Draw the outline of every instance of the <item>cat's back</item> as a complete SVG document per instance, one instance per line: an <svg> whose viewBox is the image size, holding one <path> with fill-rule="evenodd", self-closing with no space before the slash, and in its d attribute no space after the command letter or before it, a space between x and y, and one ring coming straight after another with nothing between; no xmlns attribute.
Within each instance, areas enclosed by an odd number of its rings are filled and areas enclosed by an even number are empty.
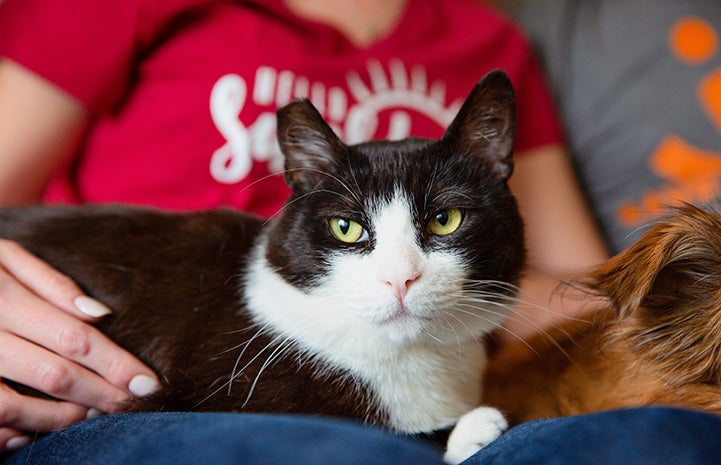
<svg viewBox="0 0 721 465"><path fill-rule="evenodd" d="M260 219L228 209L222 209L180 213L166 212L158 209L112 205L88 205L84 206L56 206L10 207L0 209L0 238L10 239L20 243L29 250L54 264L62 265L66 260L53 260L54 254L66 254L78 257L102 257L109 259L116 257L122 262L135 261L147 261L150 249L169 254L168 259L175 255L188 259L187 250L220 248L242 252L247 251L253 244L262 224Z"/></svg>
<svg viewBox="0 0 721 465"><path fill-rule="evenodd" d="M237 299L238 279L243 273L246 260L263 224L263 220L228 209L180 213L171 213L153 209L118 206L86 206L46 207L0 208L0 238L13 240L73 279L81 288L113 309L116 317L131 317L150 308L159 319L176 310L190 311L195 307L218 308L230 305Z"/></svg>
<svg viewBox="0 0 721 465"><path fill-rule="evenodd" d="M171 212L150 208L116 205L84 205L80 206L44 206L0 208L0 237L28 244L27 248L42 248L41 243L73 245L77 241L86 245L101 244L103 248L113 249L105 244L117 245L117 240L131 240L135 242L152 239L157 243L168 237L176 238L181 233L190 240L224 240L228 237L234 237L239 245L247 247L254 239L261 227L262 219L229 209L221 209L190 212ZM174 245L183 245L175 240Z"/></svg>

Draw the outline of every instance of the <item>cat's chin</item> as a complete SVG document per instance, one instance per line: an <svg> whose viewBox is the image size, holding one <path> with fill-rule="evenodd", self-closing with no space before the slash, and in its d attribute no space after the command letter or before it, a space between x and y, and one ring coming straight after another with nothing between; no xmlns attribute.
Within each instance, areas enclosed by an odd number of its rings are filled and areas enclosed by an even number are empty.
<svg viewBox="0 0 721 465"><path fill-rule="evenodd" d="M423 341L442 342L439 335L433 334L438 332L433 329L439 326L432 316L419 316L419 315L401 308L391 316L375 323L388 337L392 342L403 344Z"/></svg>
<svg viewBox="0 0 721 465"><path fill-rule="evenodd" d="M416 317L406 313L400 313L380 323L379 326L388 336L393 342L403 343L412 342L420 339L428 333L429 324L428 320Z"/></svg>
<svg viewBox="0 0 721 465"><path fill-rule="evenodd" d="M416 342L427 337L423 327L420 325L407 322L393 322L395 323L384 325L383 328L389 339L394 343L401 344Z"/></svg>

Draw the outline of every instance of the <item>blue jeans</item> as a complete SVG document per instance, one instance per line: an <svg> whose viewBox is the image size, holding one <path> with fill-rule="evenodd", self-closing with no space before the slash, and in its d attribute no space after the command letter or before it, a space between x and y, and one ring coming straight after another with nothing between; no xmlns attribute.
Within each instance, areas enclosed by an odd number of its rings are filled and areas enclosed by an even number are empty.
<svg viewBox="0 0 721 465"><path fill-rule="evenodd" d="M113 415L84 422L42 438L6 459L2 465L81 465L88 464L111 465L171 465L291 464L295 465L350 464L442 464L441 451L421 441L397 436L350 422L297 416L234 414L152 413ZM716 465L721 463L721 418L683 410L654 408L627 410L531 422L517 426L465 462L465 465L519 465L523 464L606 465L613 464Z"/></svg>
<svg viewBox="0 0 721 465"><path fill-rule="evenodd" d="M386 432L345 421L296 416L216 413L144 413L111 415L79 423L65 430L50 434L27 446L6 460L3 465L251 465L259 464L278 465L318 465L326 463L349 465L381 464L385 465L410 463L424 465L442 465L442 451L425 443L395 436Z"/></svg>
<svg viewBox="0 0 721 465"><path fill-rule="evenodd" d="M643 408L597 413L579 416L536 421L522 424L512 429L462 464L465 465L613 465L618 464L643 465L721 465L721 417L691 411L665 408Z"/></svg>

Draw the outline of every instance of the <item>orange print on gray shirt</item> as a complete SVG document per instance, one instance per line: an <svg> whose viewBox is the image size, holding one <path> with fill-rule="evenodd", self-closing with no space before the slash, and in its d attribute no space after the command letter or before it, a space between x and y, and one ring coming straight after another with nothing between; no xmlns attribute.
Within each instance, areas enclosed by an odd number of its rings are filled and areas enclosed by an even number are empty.
<svg viewBox="0 0 721 465"><path fill-rule="evenodd" d="M721 153L697 147L676 134L669 134L663 138L649 158L649 165L651 170L667 182L658 189L645 192L639 202L623 202L619 208L618 213L619 221L628 226L638 226L658 216L669 206L677 205L682 202L703 203L715 198L721 191ZM718 54L720 43L717 31L705 20L695 17L684 17L676 22L669 32L669 46L672 54L679 60L689 65L697 65L706 63ZM697 94L699 102L705 113L721 137L721 66L703 78L697 85Z"/></svg>

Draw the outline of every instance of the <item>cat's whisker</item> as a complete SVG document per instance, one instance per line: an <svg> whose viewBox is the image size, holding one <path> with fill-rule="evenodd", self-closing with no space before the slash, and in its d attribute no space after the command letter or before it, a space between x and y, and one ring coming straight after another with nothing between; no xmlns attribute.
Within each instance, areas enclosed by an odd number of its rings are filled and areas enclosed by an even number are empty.
<svg viewBox="0 0 721 465"><path fill-rule="evenodd" d="M297 171L308 171L324 175L335 181L343 187L351 196L355 201L357 205L363 205L363 203L356 192L351 189L345 182L337 176L333 174L326 171L317 169L309 168L297 168L295 169L285 170L284 173L289 173ZM343 196L338 193L339 196L343 197Z"/></svg>
<svg viewBox="0 0 721 465"><path fill-rule="evenodd" d="M435 204L444 205L448 203L446 198L452 195L455 205L461 207L461 205L458 205L458 199L465 198L469 203L469 205L476 205L477 200L465 193L458 191L441 191L431 200L430 205Z"/></svg>
<svg viewBox="0 0 721 465"><path fill-rule="evenodd" d="M506 313L492 310L486 307L480 307L475 303L458 302L453 308L453 312L456 312L475 317L493 324L495 325L499 325L499 320L492 320L484 315L488 315L502 317L506 317Z"/></svg>
<svg viewBox="0 0 721 465"><path fill-rule="evenodd" d="M236 274L232 274L228 276L228 277L223 283L224 287L226 285L232 284L230 283L236 280L241 277L242 277L242 274L240 273Z"/></svg>
<svg viewBox="0 0 721 465"><path fill-rule="evenodd" d="M483 298L479 299L474 299L475 304L481 305L473 305L466 302L465 306L470 307L483 312L493 313L500 316L504 316L506 320L525 325L533 329L535 333L550 343L562 353L565 357L570 357L566 350L559 345L557 338L550 334L548 330L534 321L523 309L523 305L519 306L518 299L514 298L515 304L510 306L504 303L490 301ZM561 313L554 312L548 308L538 305L528 303L529 308L535 308L553 313L560 318L565 318L570 321L583 322L587 322L587 320L567 316ZM500 330L504 331L522 342L527 346L527 342L517 334L509 332L505 326L500 326ZM554 328L568 339L571 339L571 335L561 326ZM506 312L493 312L487 305L502 307ZM472 298L474 294L469 294ZM524 304L524 300L519 302Z"/></svg>
<svg viewBox="0 0 721 465"><path fill-rule="evenodd" d="M265 361L258 371L254 380L250 387L245 401L242 408L244 408L250 400L263 372L277 360L285 355L289 351L295 347L295 342L291 337L287 337L277 344L275 348ZM321 325L325 321L333 321L333 315L317 315L307 319L301 323L305 330L312 329L312 325ZM263 352L269 347L275 344L281 337L277 337L258 353L258 355ZM298 350L298 356L304 356L304 351ZM246 368L244 367L234 376L237 377ZM246 367L258 357L256 356Z"/></svg>
<svg viewBox="0 0 721 465"><path fill-rule="evenodd" d="M511 296L500 294L489 293L485 291L470 290L458 295L458 297L466 297L476 301L485 305L489 304L502 307L508 312L508 318L524 324L530 325L534 330L541 330L542 328L534 323L532 319L528 317L524 309L533 309L552 314L560 319L564 319L569 321L586 322L586 320L570 316L553 310L547 307L540 305L521 299L516 296Z"/></svg>
<svg viewBox="0 0 721 465"><path fill-rule="evenodd" d="M504 292L504 294L499 294L508 297L513 297L507 293L516 294L521 291L521 288L517 285L512 284L504 281L496 280L478 280L466 279L464 282L465 285L474 287L480 287L494 289L498 289Z"/></svg>
<svg viewBox="0 0 721 465"><path fill-rule="evenodd" d="M443 312L443 316L446 321L448 317L452 317L465 328L468 334L472 336L471 339L475 342L473 343L479 344L479 342L476 334L472 331L468 327L462 319L452 313ZM454 325L450 324L456 338L459 356L463 351L462 347L465 340L462 342L460 337Z"/></svg>
<svg viewBox="0 0 721 465"><path fill-rule="evenodd" d="M348 171L351 175L354 184L356 189L356 190L352 192L361 192L361 189L356 176L356 171L353 167L351 161L348 150L346 150L345 156L347 163L348 167Z"/></svg>
<svg viewBox="0 0 721 465"><path fill-rule="evenodd" d="M250 400L263 372L276 360L282 356L286 351L293 347L294 343L291 337L287 337L281 341L269 356L258 371L255 378L250 387L246 398L241 408L245 408Z"/></svg>
<svg viewBox="0 0 721 465"><path fill-rule="evenodd" d="M540 354L521 336L517 333L513 331L502 325L496 327L497 330L504 332L508 334L522 343L526 347L535 355L540 358ZM484 317L476 313L456 308L456 311L470 315L478 318L484 321L489 323L496 324L495 321Z"/></svg>
<svg viewBox="0 0 721 465"><path fill-rule="evenodd" d="M253 336L240 346L244 346L240 353L236 358L236 361L231 372L228 383L228 396L230 396L232 388L233 381L237 378L236 371L241 360L246 351L257 337L264 335L269 327L270 326L266 324L257 331Z"/></svg>
<svg viewBox="0 0 721 465"><path fill-rule="evenodd" d="M245 326L245 327L221 332L220 335L228 335L237 334L257 329L257 325L255 324L251 324L247 326Z"/></svg>
<svg viewBox="0 0 721 465"><path fill-rule="evenodd" d="M248 190L252 189L258 184L268 179L277 177L283 174L281 173L283 172L274 172L265 175L250 183L241 189L240 189L239 193L242 193Z"/></svg>
<svg viewBox="0 0 721 465"><path fill-rule="evenodd" d="M226 349L216 354L216 357L229 353L238 349L247 344L259 335L257 325L253 324L242 329L234 330L221 333L221 335L228 335L237 334L245 332L252 330L256 330L256 333L252 336L250 340L246 340L240 343ZM259 329L262 331L268 327L268 324Z"/></svg>
<svg viewBox="0 0 721 465"><path fill-rule="evenodd" d="M440 339L433 335L427 328L423 328L422 331L424 334L436 342L440 344L444 344L444 342Z"/></svg>
<svg viewBox="0 0 721 465"><path fill-rule="evenodd" d="M268 174L252 182L241 189L240 193L253 188L258 184L268 179L280 176L286 173L301 170L300 168L293 170L285 170L278 172ZM353 197L358 202L360 201L354 191L349 188L343 181L329 173L319 170L314 170L307 168L303 168L303 169L317 172L329 176L343 186ZM270 216L267 221L279 215L289 204L284 204L281 208ZM345 197L340 194L332 191L325 191L327 192L337 194L342 197ZM351 169L351 172L355 178L355 175ZM297 200L306 196L302 196Z"/></svg>
<svg viewBox="0 0 721 465"><path fill-rule="evenodd" d="M561 354L570 359L570 356L567 352L548 331L523 313L511 307L506 308L509 312L507 318L512 320L513 316L522 318L516 320L532 327L536 333L552 344ZM539 356L538 352L520 335L501 324L497 329L507 333L522 343L536 355ZM456 307L455 310L469 315L475 316L485 321L493 322L477 313ZM506 316L498 312L492 312L485 308L467 304L459 304L459 306L471 307L480 311L485 311L493 314ZM565 331L563 333L570 337Z"/></svg>
<svg viewBox="0 0 721 465"><path fill-rule="evenodd" d="M423 210L425 211L429 210L429 204L430 206L429 198L431 191L432 186L435 186L436 178L438 170L433 169L430 182L427 184L426 189L424 195L424 201Z"/></svg>
<svg viewBox="0 0 721 465"><path fill-rule="evenodd" d="M340 193L333 191L325 189L319 189L304 194L299 196L292 200L288 200L277 212L270 217L264 221L263 225L265 225L283 212L287 208L291 207L295 203L309 196L320 193L327 193L339 196L339 197L345 199L349 198Z"/></svg>
<svg viewBox="0 0 721 465"><path fill-rule="evenodd" d="M233 370L230 375L228 380L222 385L217 388L201 400L195 404L193 408L197 408L209 399L214 396L219 392L227 387L230 389L230 387L235 380L242 375L246 368L252 365L254 361L260 357L267 349L275 344L278 340L282 339L282 336L277 336L268 343L268 344L257 352L253 358L249 361L239 370L237 370L237 366L239 363L240 357L237 358ZM259 336L259 333L264 329L260 329L251 339L249 343L255 338Z"/></svg>
<svg viewBox="0 0 721 465"><path fill-rule="evenodd" d="M283 339L283 336L276 336L264 347L260 351L239 370L237 370L237 366L241 359L242 354L237 358L236 363L229 379L228 383L232 383L236 379L257 359L269 348L275 345L279 340Z"/></svg>
<svg viewBox="0 0 721 465"><path fill-rule="evenodd" d="M518 298L514 295L510 295L489 290L469 289L462 290L450 291L447 295L455 299L461 299L465 297L482 297L505 305L518 303Z"/></svg>
<svg viewBox="0 0 721 465"><path fill-rule="evenodd" d="M521 299L517 299L517 305L516 306L519 311L525 308L530 309L540 310L544 312L552 315L560 319L572 322L587 323L588 321L587 319L566 314L562 312L557 311L545 306Z"/></svg>
<svg viewBox="0 0 721 465"><path fill-rule="evenodd" d="M490 314L501 317L504 319L531 325L536 331L545 332L543 328L535 322L523 312L518 310L514 306L480 297L466 296L466 298L461 300L455 305L454 309L470 315L478 315L483 313ZM475 311L461 310L464 308L469 308ZM494 307L501 308L499 311L493 310Z"/></svg>
<svg viewBox="0 0 721 465"><path fill-rule="evenodd" d="M516 308L517 300L509 297L491 293L476 293L463 292L456 294L450 294L451 300L447 307L451 308L459 303L463 303L467 306L475 306L481 311L485 311L494 309L500 312L516 312L519 310Z"/></svg>
<svg viewBox="0 0 721 465"><path fill-rule="evenodd" d="M451 331L455 332L455 328L451 321L448 318L449 314L445 312L443 312L440 316L442 317L442 323L446 323L443 326L441 323L437 318L435 321L436 325L442 329L443 330Z"/></svg>
<svg viewBox="0 0 721 465"><path fill-rule="evenodd" d="M557 346L556 337L551 336L546 330L534 322L527 314L525 310L530 309L539 310L547 313L553 316L559 323L555 325L555 329L567 339L572 339L571 335L563 326L562 322L591 323L587 319L566 314L549 308L545 306L540 305L517 298L517 303L509 308L509 315L515 316L514 321L524 324L529 326L546 339L552 342L554 346ZM561 350L565 355L565 350Z"/></svg>
<svg viewBox="0 0 721 465"><path fill-rule="evenodd" d="M509 291L516 291L514 295L507 295L499 294L498 298L513 300L515 307L519 309L525 308L530 309L539 310L564 320L583 323L587 323L588 320L576 317L560 312L554 310L546 306L534 303L523 298L524 291L520 287L508 284L501 281L470 281L469 279L468 283L475 286L479 285L484 286L488 284L492 286L496 286ZM475 289L468 291L472 293L477 292Z"/></svg>

